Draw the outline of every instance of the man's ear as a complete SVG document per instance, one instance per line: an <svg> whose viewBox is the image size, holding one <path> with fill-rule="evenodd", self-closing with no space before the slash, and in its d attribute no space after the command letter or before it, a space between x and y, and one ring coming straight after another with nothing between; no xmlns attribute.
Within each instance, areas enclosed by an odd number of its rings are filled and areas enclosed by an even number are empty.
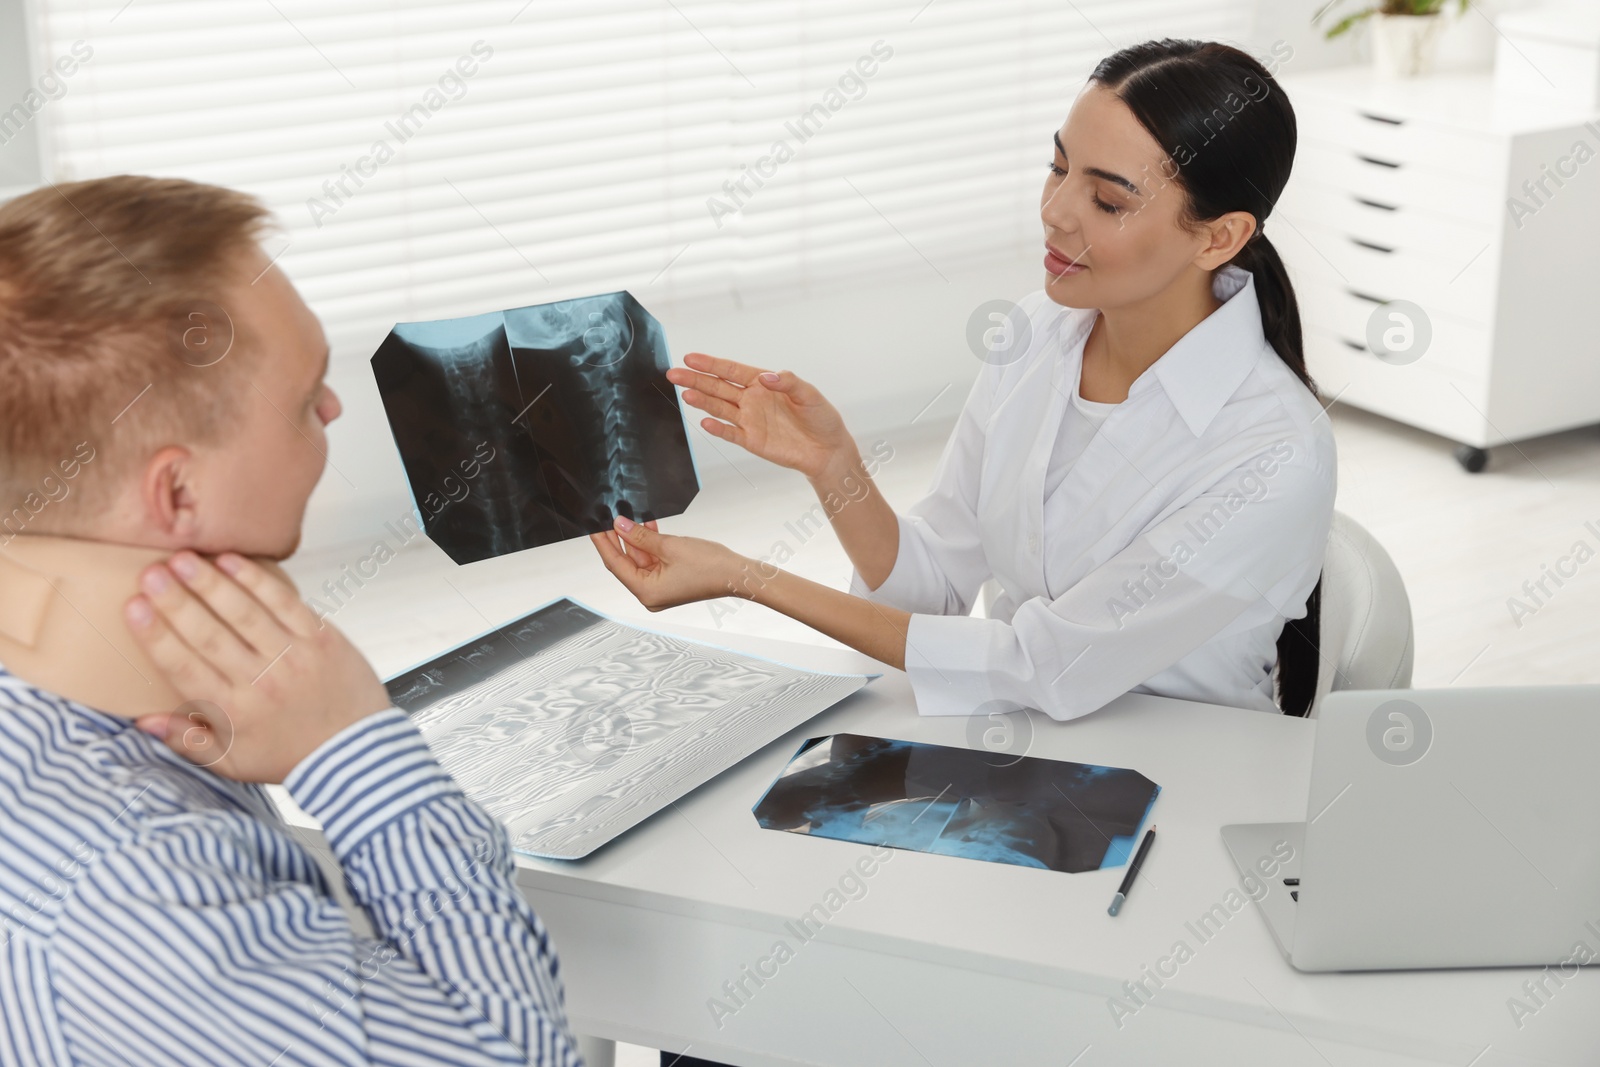
<svg viewBox="0 0 1600 1067"><path fill-rule="evenodd" d="M171 445L160 449L147 464L140 480L140 497L144 521L150 529L164 538L179 544L191 543L198 531L198 497L194 483L196 470L192 453L182 446Z"/></svg>
<svg viewBox="0 0 1600 1067"><path fill-rule="evenodd" d="M1209 235L1209 239L1195 259L1195 265L1203 270L1211 271L1231 261L1256 232L1257 222L1252 214L1242 211L1227 212L1218 218L1205 223L1202 233Z"/></svg>

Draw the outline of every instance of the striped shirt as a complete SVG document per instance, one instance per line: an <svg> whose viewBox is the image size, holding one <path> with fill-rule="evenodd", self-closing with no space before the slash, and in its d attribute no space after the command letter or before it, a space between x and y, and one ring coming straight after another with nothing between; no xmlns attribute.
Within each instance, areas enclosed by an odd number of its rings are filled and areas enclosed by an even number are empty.
<svg viewBox="0 0 1600 1067"><path fill-rule="evenodd" d="M321 745L283 783L290 794L321 825L353 899L369 917L376 939L356 934L315 860L279 816L262 787L230 781L189 763L130 723L29 685L0 669L0 1065L245 1064L528 1064L582 1067L566 1018L558 962L542 923L517 890L506 830L460 791L403 712L392 708L363 719Z"/></svg>

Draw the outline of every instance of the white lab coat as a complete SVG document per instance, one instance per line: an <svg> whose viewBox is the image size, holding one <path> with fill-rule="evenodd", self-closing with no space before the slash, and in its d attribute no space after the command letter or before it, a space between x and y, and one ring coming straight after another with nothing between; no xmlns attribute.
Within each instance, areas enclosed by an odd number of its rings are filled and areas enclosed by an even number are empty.
<svg viewBox="0 0 1600 1067"><path fill-rule="evenodd" d="M1019 359L980 370L925 498L899 517L899 547L892 573L873 591L853 572L850 592L911 612L905 667L922 714L982 714L1033 707L1063 721L1091 712L1128 690L1274 712L1275 643L1286 619L1301 617L1322 567L1336 490L1335 450L1329 419L1264 338L1253 276L1231 265L1214 275L1214 293L1225 302L1137 378L1057 488L1051 511L1071 518L1056 529L1044 528L1046 473L1072 390L1077 387L1084 340L1098 312L1060 307L1040 292L1022 302L1033 338ZM1001 589L987 619L969 616L982 583L993 576Z"/></svg>

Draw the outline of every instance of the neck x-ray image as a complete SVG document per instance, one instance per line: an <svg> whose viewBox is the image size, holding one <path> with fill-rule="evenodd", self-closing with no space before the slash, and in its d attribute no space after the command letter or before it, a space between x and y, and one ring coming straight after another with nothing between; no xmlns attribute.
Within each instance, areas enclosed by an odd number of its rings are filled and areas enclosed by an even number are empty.
<svg viewBox="0 0 1600 1067"><path fill-rule="evenodd" d="M396 324L370 361L425 533L459 565L610 529L618 514L643 522L683 513L700 488L682 410L666 373L670 359L659 323L627 292L616 292L455 319Z"/></svg>

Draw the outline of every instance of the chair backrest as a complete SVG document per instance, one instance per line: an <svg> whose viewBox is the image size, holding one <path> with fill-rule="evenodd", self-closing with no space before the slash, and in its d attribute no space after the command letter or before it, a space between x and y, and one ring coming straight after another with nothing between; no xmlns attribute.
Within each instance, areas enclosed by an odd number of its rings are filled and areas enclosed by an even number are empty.
<svg viewBox="0 0 1600 1067"><path fill-rule="evenodd" d="M1411 610L1404 583L1391 557L1363 526L1344 514L1335 510L1330 531L1322 579L1318 684L1309 715L1315 717L1326 694L1332 690L1410 688L1414 658L1414 640ZM981 586L976 613L986 618L1000 588L992 577Z"/></svg>
<svg viewBox="0 0 1600 1067"><path fill-rule="evenodd" d="M1335 510L1323 569L1318 684L1310 715L1316 715L1324 696L1332 690L1409 688L1415 655L1411 608L1402 577L1388 553L1358 522Z"/></svg>

